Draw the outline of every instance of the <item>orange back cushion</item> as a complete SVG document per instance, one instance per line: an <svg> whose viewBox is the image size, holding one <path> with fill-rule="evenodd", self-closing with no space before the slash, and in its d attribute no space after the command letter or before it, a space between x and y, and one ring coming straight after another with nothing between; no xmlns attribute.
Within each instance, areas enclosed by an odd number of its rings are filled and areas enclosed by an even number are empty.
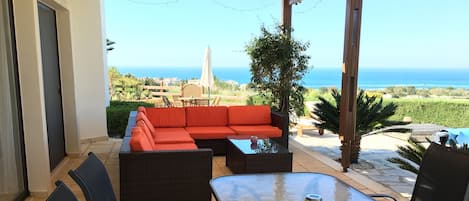
<svg viewBox="0 0 469 201"><path fill-rule="evenodd" d="M144 106L139 106L137 110L139 113L141 112L145 114L146 114L146 110Z"/></svg>
<svg viewBox="0 0 469 201"><path fill-rule="evenodd" d="M145 114L142 112L138 112L137 116L136 117L136 122L140 121L144 121L145 125L147 126L151 133L152 134L156 133L155 132L154 126L152 124Z"/></svg>
<svg viewBox="0 0 469 201"><path fill-rule="evenodd" d="M207 126L227 126L228 122L228 113L227 115L228 110L227 107L221 106L215 106L213 107L187 107L186 110L186 116L187 122L186 122L188 127Z"/></svg>
<svg viewBox="0 0 469 201"><path fill-rule="evenodd" d="M232 125L270 125L271 123L271 114L270 107L268 106L230 106L228 109L228 116L229 124Z"/></svg>
<svg viewBox="0 0 469 201"><path fill-rule="evenodd" d="M153 145L152 145L148 142L147 138L141 129L142 128L136 127L135 126L132 130L132 135L130 139L129 146L130 144L131 151L149 151L153 150Z"/></svg>
<svg viewBox="0 0 469 201"><path fill-rule="evenodd" d="M148 128L148 126L143 122L145 121L141 120L137 122L136 127L140 127L143 132L147 138L148 142L153 145L155 144L153 137L153 135Z"/></svg>
<svg viewBox="0 0 469 201"><path fill-rule="evenodd" d="M147 116L151 123L154 127L185 127L186 123L186 119L185 110L184 108L173 107L171 108L146 108Z"/></svg>

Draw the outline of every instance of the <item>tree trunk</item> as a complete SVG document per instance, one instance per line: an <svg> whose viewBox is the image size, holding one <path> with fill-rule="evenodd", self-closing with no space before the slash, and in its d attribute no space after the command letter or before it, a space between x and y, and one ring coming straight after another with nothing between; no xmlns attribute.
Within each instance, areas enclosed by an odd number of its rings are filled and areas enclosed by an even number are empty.
<svg viewBox="0 0 469 201"><path fill-rule="evenodd" d="M291 94L287 93L282 96L284 97L280 97L281 99L279 107L280 112L286 115L290 114L289 113L289 97L290 95Z"/></svg>
<svg viewBox="0 0 469 201"><path fill-rule="evenodd" d="M361 139L361 135L357 134L356 134L355 138L352 140L351 149L350 162L353 163L358 163L359 155L360 151Z"/></svg>

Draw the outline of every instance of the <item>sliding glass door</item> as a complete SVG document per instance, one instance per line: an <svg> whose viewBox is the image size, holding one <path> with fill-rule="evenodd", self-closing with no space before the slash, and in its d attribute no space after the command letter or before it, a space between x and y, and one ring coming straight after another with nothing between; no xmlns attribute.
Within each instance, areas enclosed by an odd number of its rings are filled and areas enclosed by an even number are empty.
<svg viewBox="0 0 469 201"><path fill-rule="evenodd" d="M0 3L0 201L8 201L19 200L25 197L27 193L26 188L26 179L24 153L24 149L20 103L18 83L18 74L17 70L14 37L12 26L11 0L1 0Z"/></svg>

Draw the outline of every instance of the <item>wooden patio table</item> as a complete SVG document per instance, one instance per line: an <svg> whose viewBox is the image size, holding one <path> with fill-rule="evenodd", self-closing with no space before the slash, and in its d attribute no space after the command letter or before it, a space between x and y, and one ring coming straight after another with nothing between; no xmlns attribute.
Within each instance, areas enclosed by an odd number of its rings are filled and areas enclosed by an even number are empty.
<svg viewBox="0 0 469 201"><path fill-rule="evenodd" d="M375 200L365 194L335 177L321 173L303 172L294 172L292 173L276 173L254 174L250 174L232 175L215 178L210 181L210 185L213 193L217 201L304 201L307 194L317 194L321 196L323 201L372 201Z"/></svg>
<svg viewBox="0 0 469 201"><path fill-rule="evenodd" d="M208 98L202 97L179 97L178 100L182 102L183 107L186 106L193 106L208 105L208 104L210 100Z"/></svg>

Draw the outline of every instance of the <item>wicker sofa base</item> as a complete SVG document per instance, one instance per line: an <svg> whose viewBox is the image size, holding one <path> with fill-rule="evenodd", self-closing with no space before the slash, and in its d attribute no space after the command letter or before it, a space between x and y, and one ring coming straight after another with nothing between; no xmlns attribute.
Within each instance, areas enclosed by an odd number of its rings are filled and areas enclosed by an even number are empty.
<svg viewBox="0 0 469 201"><path fill-rule="evenodd" d="M206 201L211 201L211 191L209 186L209 182L212 177L212 149L206 149L167 151L136 152L131 152L129 145L129 138L124 138L119 155L120 177L120 201L143 201L154 200L177 201L191 201L195 200Z"/></svg>

